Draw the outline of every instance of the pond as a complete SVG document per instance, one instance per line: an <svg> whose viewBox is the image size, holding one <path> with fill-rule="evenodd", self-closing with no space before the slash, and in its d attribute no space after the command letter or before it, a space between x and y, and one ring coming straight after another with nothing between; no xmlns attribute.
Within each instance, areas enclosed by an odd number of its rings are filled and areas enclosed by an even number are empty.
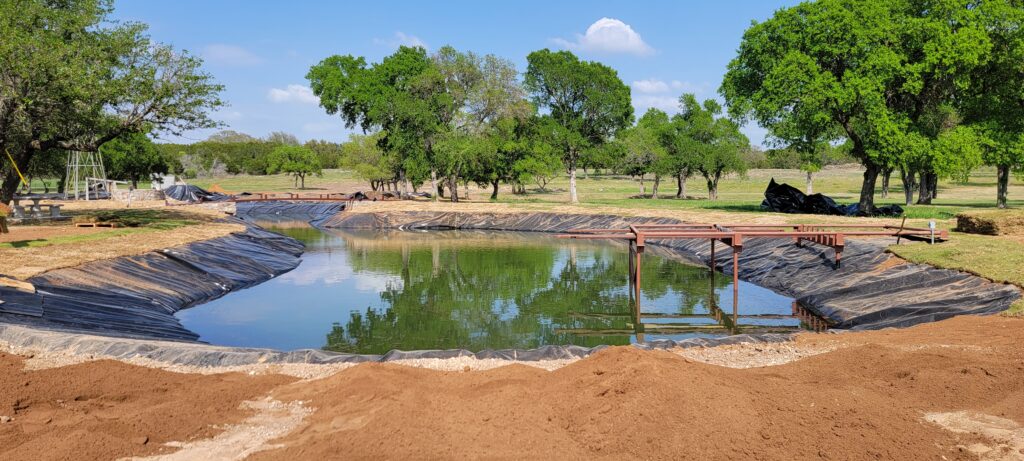
<svg viewBox="0 0 1024 461"><path fill-rule="evenodd" d="M321 230L306 226L277 224L270 229L298 239L307 245L300 265L294 270L262 284L177 313L183 325L200 335L200 340L217 345L279 349L319 348L341 352L379 354L390 350L457 349L527 349L547 345L621 345L644 340L705 337L754 332L785 332L801 328L801 322L791 316L793 300L741 280L735 314L731 278L683 261L649 246L643 262L639 320L628 284L628 248L618 242L563 240L548 234L469 231L387 231Z"/></svg>

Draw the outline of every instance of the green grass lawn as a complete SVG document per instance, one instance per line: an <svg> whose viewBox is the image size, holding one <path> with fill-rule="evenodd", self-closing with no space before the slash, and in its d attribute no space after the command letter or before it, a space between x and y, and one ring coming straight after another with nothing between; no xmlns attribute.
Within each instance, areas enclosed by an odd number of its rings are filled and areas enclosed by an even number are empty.
<svg viewBox="0 0 1024 461"><path fill-rule="evenodd" d="M1002 282L1024 287L1024 253L1021 249L1024 238L1008 236L989 236L952 232L949 241L937 245L917 244L892 246L888 249L897 256L912 262L932 265L932 266L969 272L997 282ZM1020 314L1024 313L1024 299L1014 304L1008 313Z"/></svg>

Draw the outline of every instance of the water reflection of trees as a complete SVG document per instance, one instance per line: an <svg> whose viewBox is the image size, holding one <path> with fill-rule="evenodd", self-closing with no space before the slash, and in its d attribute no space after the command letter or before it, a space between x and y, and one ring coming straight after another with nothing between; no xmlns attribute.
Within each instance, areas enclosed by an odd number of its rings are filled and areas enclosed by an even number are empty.
<svg viewBox="0 0 1024 461"><path fill-rule="evenodd" d="M590 346L629 343L628 335L600 335L600 330L627 330L633 327L632 311L627 286L627 260L624 248L606 244L571 242L534 234L525 236L471 232L439 232L435 233L343 234L350 266L357 272L379 273L400 277L401 283L391 283L380 295L385 308L353 312L346 325L335 324L327 337L326 350L376 354L392 349L445 349L532 348L547 344L573 344ZM729 282L720 277L713 283L704 269L657 257L647 257L642 268L644 297L673 299L672 312L686 315L702 309L712 293L712 283L721 287ZM584 336L567 330L593 332Z"/></svg>

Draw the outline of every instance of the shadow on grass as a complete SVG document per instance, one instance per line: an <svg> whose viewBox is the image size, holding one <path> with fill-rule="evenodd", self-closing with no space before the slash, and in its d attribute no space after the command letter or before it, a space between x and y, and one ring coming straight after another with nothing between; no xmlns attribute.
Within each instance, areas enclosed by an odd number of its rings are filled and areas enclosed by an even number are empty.
<svg viewBox="0 0 1024 461"><path fill-rule="evenodd" d="M0 243L0 247L8 246L14 248L23 248L31 246L33 242L46 242L46 239L31 239L29 240L24 240Z"/></svg>

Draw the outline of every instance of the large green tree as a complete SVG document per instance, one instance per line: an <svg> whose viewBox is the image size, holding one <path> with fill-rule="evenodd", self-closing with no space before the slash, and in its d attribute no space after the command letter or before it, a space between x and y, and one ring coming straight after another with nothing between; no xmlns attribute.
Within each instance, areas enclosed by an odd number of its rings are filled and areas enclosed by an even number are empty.
<svg viewBox="0 0 1024 461"><path fill-rule="evenodd" d="M1012 171L1024 175L1024 87L1021 83L1024 79L1024 7L1019 1L1007 0L985 0L977 8L992 45L985 64L976 68L966 89L961 110L967 121L974 125L984 140L984 162L997 168L997 207L1006 208L1009 180Z"/></svg>
<svg viewBox="0 0 1024 461"><path fill-rule="evenodd" d="M528 64L525 80L525 85L536 105L549 111L545 117L554 122L545 124L546 134L561 150L563 162L569 176L570 203L579 203L576 184L577 168L584 153L603 144L632 122L633 112L629 87L622 82L616 71L598 62L582 61L569 51L554 52L545 49L530 53L527 58Z"/></svg>
<svg viewBox="0 0 1024 461"><path fill-rule="evenodd" d="M736 58L729 65L721 90L734 116L750 116L774 136L784 140L804 139L812 144L827 141L836 132L849 140L852 154L866 167L858 205L863 214L873 211L875 185L879 173L895 164L917 169L933 185L935 171L929 158L908 166L906 160L933 147L943 130L936 130L936 114L943 111L972 70L982 63L990 47L973 2L956 0L821 0L778 10L770 20L751 26L745 33Z"/></svg>
<svg viewBox="0 0 1024 461"><path fill-rule="evenodd" d="M200 70L200 60L186 53L152 41L146 33L146 25L133 22L113 22L108 19L112 9L110 0L72 0L57 2L30 0L9 0L0 3L0 151L9 153L18 165L28 165L37 154L57 149L96 150L102 144L123 134L151 128L156 132L180 133L192 129L216 126L207 113L222 104L217 95L223 88ZM18 174L4 161L0 201L6 204L12 197L19 182Z"/></svg>
<svg viewBox="0 0 1024 461"><path fill-rule="evenodd" d="M167 174L171 169L167 158L155 145L145 133L126 133L102 145L99 150L102 156L108 176L114 179L121 179L131 181L132 187L137 188L140 180L149 180L155 175Z"/></svg>
<svg viewBox="0 0 1024 461"><path fill-rule="evenodd" d="M420 183L429 175L436 192L436 171L430 167L433 161L435 142L454 112L452 99L446 91L445 80L423 48L403 46L377 64L368 65L363 57L334 55L311 67L307 75L312 90L327 113L340 115L348 128L360 127L364 131L380 131L379 146L397 161L400 182L406 187L410 181Z"/></svg>

